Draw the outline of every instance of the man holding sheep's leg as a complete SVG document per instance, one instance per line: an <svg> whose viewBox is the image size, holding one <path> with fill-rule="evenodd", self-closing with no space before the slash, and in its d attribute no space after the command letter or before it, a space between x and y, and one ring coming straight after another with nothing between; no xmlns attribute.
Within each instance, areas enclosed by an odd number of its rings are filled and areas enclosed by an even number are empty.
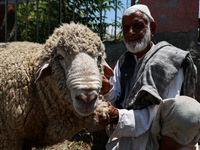
<svg viewBox="0 0 200 150"><path fill-rule="evenodd" d="M194 96L196 77L196 69L189 53L179 49L166 42L161 42L157 44L152 43L150 38L154 35L156 28L156 24L147 6L143 5L134 5L124 12L122 21L124 41L128 51L123 54L119 59L114 69L114 76L110 78L110 80L104 77L102 92L107 100L111 102L110 119L101 121L99 125L107 126L109 133L109 139L106 148L109 150L146 150L157 150L194 149L198 149L197 144L200 137L200 104L195 100L188 97L178 97L181 95Z"/></svg>

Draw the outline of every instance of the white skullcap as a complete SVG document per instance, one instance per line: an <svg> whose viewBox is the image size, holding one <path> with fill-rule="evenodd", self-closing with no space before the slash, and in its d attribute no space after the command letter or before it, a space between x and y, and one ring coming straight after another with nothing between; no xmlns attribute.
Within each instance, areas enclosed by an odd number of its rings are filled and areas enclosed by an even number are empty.
<svg viewBox="0 0 200 150"><path fill-rule="evenodd" d="M138 5L134 5L125 10L125 13L124 11L123 16L128 16L137 11L140 11L147 15L149 17L150 21L154 21L153 17L152 17L149 9L146 5L140 4L136 4Z"/></svg>

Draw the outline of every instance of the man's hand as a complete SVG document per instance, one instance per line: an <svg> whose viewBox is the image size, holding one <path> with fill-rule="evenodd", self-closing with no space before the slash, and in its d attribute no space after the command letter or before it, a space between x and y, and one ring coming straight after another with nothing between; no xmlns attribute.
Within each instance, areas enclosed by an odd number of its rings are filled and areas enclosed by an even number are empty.
<svg viewBox="0 0 200 150"><path fill-rule="evenodd" d="M104 127L108 125L109 124L117 124L118 123L119 115L118 108L117 110L114 106L110 105L109 108L110 109L108 113L109 117L108 119L100 120L99 124Z"/></svg>
<svg viewBox="0 0 200 150"><path fill-rule="evenodd" d="M110 82L109 81L110 77L114 75L112 70L108 65L107 63L105 66L104 64L104 75L102 81L102 87L100 93L101 94L105 94L109 92L111 88Z"/></svg>
<svg viewBox="0 0 200 150"><path fill-rule="evenodd" d="M100 93L101 94L105 94L109 92L111 88L110 82L109 81L104 74L102 81L102 87Z"/></svg>

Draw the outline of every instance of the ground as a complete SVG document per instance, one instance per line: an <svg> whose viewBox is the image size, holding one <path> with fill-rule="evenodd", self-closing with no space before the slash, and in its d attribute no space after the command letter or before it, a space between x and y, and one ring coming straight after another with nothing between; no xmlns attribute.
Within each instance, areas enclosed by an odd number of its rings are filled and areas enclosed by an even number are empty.
<svg viewBox="0 0 200 150"><path fill-rule="evenodd" d="M63 142L53 146L40 149L33 148L32 150L105 150L105 145L107 141L107 136L105 135L106 134L101 132L97 133L90 133L85 129L83 130L74 136L74 138L70 141L67 140Z"/></svg>
<svg viewBox="0 0 200 150"><path fill-rule="evenodd" d="M42 149L37 149L33 148L32 150L105 150L105 145L107 141L107 138L104 134L100 133L90 133L86 131L88 130L84 130L82 131L76 135L75 136L72 140L73 141L69 141L67 140L62 143L60 143L51 147L47 147ZM200 145L199 148L200 150Z"/></svg>
<svg viewBox="0 0 200 150"><path fill-rule="evenodd" d="M102 145L98 148L97 149L92 147L92 143L90 144L86 143L82 141L76 142L77 141L69 142L71 141L66 141L60 144L56 145L55 146L43 149L41 150L103 150L106 148L102 147ZM199 148L200 150L200 145Z"/></svg>
<svg viewBox="0 0 200 150"><path fill-rule="evenodd" d="M55 145L54 146L41 149L37 149L33 148L32 150L92 150L91 145L82 141L78 141L78 142L75 141L71 142L66 140L65 142Z"/></svg>

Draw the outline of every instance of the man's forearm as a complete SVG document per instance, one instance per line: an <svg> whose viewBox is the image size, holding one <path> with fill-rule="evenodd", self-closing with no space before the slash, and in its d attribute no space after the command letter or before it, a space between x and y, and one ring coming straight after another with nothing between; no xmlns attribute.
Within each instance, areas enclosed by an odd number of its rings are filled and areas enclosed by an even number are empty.
<svg viewBox="0 0 200 150"><path fill-rule="evenodd" d="M137 137L145 133L149 130L153 120L155 116L157 111L158 105L153 105L143 109L139 110L135 110L119 109L119 118L118 123L113 133L114 136L119 137Z"/></svg>

